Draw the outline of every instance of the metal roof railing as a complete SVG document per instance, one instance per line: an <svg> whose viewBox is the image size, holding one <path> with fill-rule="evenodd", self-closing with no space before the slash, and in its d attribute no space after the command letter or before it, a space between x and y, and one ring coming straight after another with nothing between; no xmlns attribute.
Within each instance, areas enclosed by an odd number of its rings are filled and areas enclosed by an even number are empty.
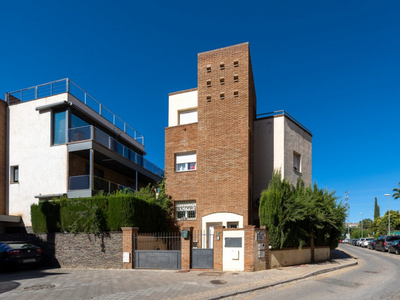
<svg viewBox="0 0 400 300"><path fill-rule="evenodd" d="M106 107L85 91L70 79L67 78L59 80L27 88L8 93L6 93L6 100L9 104L11 101L18 100L22 102L25 102L68 92L91 109L137 141L142 145L144 145L144 136L142 135L113 113Z"/></svg>
<svg viewBox="0 0 400 300"><path fill-rule="evenodd" d="M278 111L263 113L264 114L259 114L257 115L257 119L262 118L271 117L275 116L284 115L288 117L297 125L312 136L312 134L310 130L308 129L293 117L290 114L283 110L278 110Z"/></svg>

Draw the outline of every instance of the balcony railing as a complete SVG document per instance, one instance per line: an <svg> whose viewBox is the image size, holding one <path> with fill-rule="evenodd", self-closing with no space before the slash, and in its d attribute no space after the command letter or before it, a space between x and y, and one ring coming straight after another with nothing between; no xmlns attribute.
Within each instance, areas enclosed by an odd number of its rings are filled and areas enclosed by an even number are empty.
<svg viewBox="0 0 400 300"><path fill-rule="evenodd" d="M106 194L110 194L115 192L119 190L123 191L128 190L135 193L135 189L119 184L112 182L96 176L94 176L94 185L92 189L97 192L101 191ZM90 175L81 175L79 176L71 176L69 179L69 190L84 190L90 188Z"/></svg>
<svg viewBox="0 0 400 300"><path fill-rule="evenodd" d="M38 85L33 87L27 88L12 92L6 94L7 102L10 103L10 100L16 99L22 102L25 102L68 92L91 109L111 123L130 136L144 146L144 136L142 135L113 113L107 108L71 80L67 78L63 79L44 84Z"/></svg>
<svg viewBox="0 0 400 300"><path fill-rule="evenodd" d="M164 171L160 168L151 162L146 159L141 155L137 153L131 149L117 141L113 138L101 130L91 125L69 129L68 142L74 142L88 140L94 140L100 144L117 153L135 163L141 166L152 173L162 177L164 176ZM94 137L92 137L92 132L94 132Z"/></svg>

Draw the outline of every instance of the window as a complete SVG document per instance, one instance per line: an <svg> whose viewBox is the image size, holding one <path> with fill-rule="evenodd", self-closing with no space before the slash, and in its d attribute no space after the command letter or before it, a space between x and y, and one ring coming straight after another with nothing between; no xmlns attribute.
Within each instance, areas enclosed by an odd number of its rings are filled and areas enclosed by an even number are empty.
<svg viewBox="0 0 400 300"><path fill-rule="evenodd" d="M211 102L211 96L207 96L207 102Z"/></svg>
<svg viewBox="0 0 400 300"><path fill-rule="evenodd" d="M18 183L19 181L19 167L17 166L11 166L11 174L10 179L11 177L11 183Z"/></svg>
<svg viewBox="0 0 400 300"><path fill-rule="evenodd" d="M238 91L234 91L234 97L238 97L239 93Z"/></svg>
<svg viewBox="0 0 400 300"><path fill-rule="evenodd" d="M227 228L238 228L239 225L238 222L227 222Z"/></svg>
<svg viewBox="0 0 400 300"><path fill-rule="evenodd" d="M211 87L211 80L207 80L207 87Z"/></svg>
<svg viewBox="0 0 400 300"><path fill-rule="evenodd" d="M220 63L220 70L224 70L225 68L225 67L224 63Z"/></svg>
<svg viewBox="0 0 400 300"><path fill-rule="evenodd" d="M238 61L234 61L234 67L238 67L239 66L239 62Z"/></svg>
<svg viewBox="0 0 400 300"><path fill-rule="evenodd" d="M299 172L300 174L301 170L301 155L299 153L295 152L293 152L293 168L295 172Z"/></svg>
<svg viewBox="0 0 400 300"><path fill-rule="evenodd" d="M175 215L177 220L195 220L196 218L196 201L194 200L191 200L187 201L175 201Z"/></svg>
<svg viewBox="0 0 400 300"><path fill-rule="evenodd" d="M207 65L207 73L210 73L211 71L211 65Z"/></svg>
<svg viewBox="0 0 400 300"><path fill-rule="evenodd" d="M224 93L220 93L220 99L223 100L225 99L225 94Z"/></svg>
<svg viewBox="0 0 400 300"><path fill-rule="evenodd" d="M189 152L185 153L182 153L176 154L175 158L176 160L176 170L177 172L194 171L196 170L196 166L197 156L196 152Z"/></svg>
<svg viewBox="0 0 400 300"><path fill-rule="evenodd" d="M225 81L224 78L220 78L220 84L223 85L224 85Z"/></svg>
<svg viewBox="0 0 400 300"><path fill-rule="evenodd" d="M238 75L234 75L234 82L238 82L239 81L238 78L239 76Z"/></svg>
<svg viewBox="0 0 400 300"><path fill-rule="evenodd" d="M179 116L179 125L189 124L198 122L197 115L197 109L191 109L189 110L183 110L178 112Z"/></svg>
<svg viewBox="0 0 400 300"><path fill-rule="evenodd" d="M65 144L66 142L66 111L54 111L53 116L53 143L54 145Z"/></svg>

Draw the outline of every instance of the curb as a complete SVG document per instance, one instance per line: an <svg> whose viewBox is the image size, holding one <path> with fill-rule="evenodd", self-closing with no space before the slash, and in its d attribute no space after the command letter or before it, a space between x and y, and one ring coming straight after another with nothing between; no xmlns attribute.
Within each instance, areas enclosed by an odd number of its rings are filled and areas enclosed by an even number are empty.
<svg viewBox="0 0 400 300"><path fill-rule="evenodd" d="M212 300L221 299L242 294L251 292L276 286L300 280L326 273L358 265L358 260L354 259L356 261L344 265L332 267L327 268L316 271L297 277L264 285L262 285L252 288L242 290L235 292L223 294L216 296L208 298L206 299Z"/></svg>

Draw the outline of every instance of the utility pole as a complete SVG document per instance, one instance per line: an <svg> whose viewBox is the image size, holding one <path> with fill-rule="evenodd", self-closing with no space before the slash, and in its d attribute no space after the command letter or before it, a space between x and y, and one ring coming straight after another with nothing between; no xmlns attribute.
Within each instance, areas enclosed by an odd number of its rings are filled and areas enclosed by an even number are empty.
<svg viewBox="0 0 400 300"><path fill-rule="evenodd" d="M361 216L361 238L363 238L363 212L360 212Z"/></svg>
<svg viewBox="0 0 400 300"><path fill-rule="evenodd" d="M345 194L345 207L347 211L347 228L348 234L347 238L350 238L350 234L349 221L349 215L350 207L349 202L348 191L346 191Z"/></svg>

